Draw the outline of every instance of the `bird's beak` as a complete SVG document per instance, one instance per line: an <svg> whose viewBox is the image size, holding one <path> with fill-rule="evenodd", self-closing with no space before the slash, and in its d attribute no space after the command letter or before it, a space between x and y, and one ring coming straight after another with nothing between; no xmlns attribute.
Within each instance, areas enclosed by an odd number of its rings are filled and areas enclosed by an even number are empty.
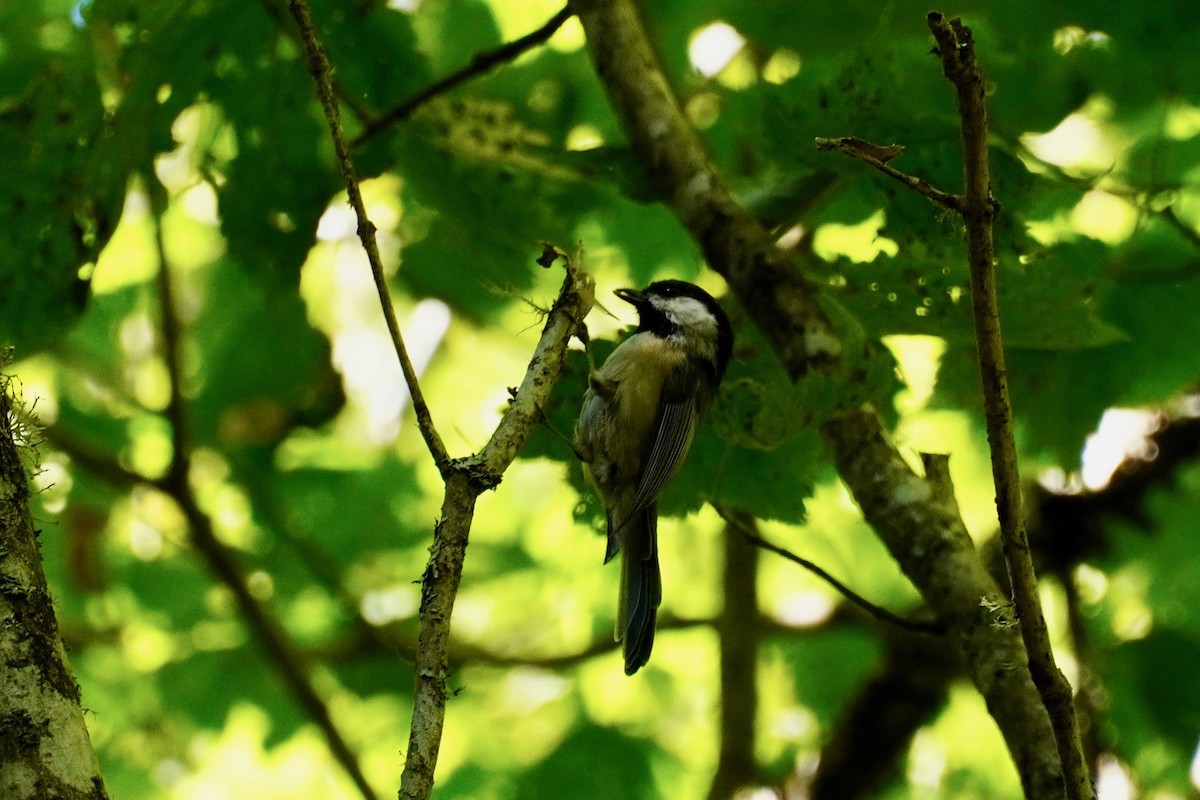
<svg viewBox="0 0 1200 800"><path fill-rule="evenodd" d="M646 296L643 292L637 290L625 288L615 289L614 294L621 299L633 305L638 309L648 304L648 300Z"/></svg>

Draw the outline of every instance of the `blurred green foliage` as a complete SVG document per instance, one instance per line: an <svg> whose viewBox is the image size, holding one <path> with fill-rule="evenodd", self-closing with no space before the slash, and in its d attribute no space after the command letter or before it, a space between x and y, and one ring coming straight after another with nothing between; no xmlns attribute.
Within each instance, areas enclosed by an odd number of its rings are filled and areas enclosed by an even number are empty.
<svg viewBox="0 0 1200 800"><path fill-rule="evenodd" d="M45 561L111 795L128 798L356 796L242 622L229 594L191 551L180 510L154 487L171 456L155 225L171 263L182 334L182 379L198 498L265 603L314 666L315 683L382 796L396 790L407 733L419 583L440 501L440 484L413 424L292 23L281 0L41 0L0 5L0 343L18 347L17 372L50 433L40 496ZM815 375L792 385L732 297L739 346L722 394L680 477L663 499L664 626L648 669L626 680L613 654L571 659L611 638L616 569L603 570L598 508L556 431L570 435L588 366L575 352L541 429L497 491L481 499L455 621L451 698L439 798L694 798L706 792L719 752L717 638L712 626L672 627L719 613L723 588L720 523L708 501L755 513L779 542L815 559L871 599L902 609L916 597L838 486L815 428L826 415L869 398L882 407L906 452L950 451L965 519L982 540L993 528L959 223L896 183L811 145L816 136L853 136L906 148L893 165L953 192L961 183L955 108L930 47L921 3L647 0L644 14L684 105L740 197L780 234L872 353L855 388ZM1166 404L1196 384L1200 294L1200 112L1191 5L1008 2L956 6L974 32L989 80L1001 300L1025 470L1078 472L1085 441L1107 407ZM520 378L560 275L534 265L542 241L582 245L602 306L590 320L601 360L630 318L610 290L670 275L723 291L626 147L571 21L546 45L449 93L355 150L400 313L439 428L455 455L479 448ZM1188 467L1127 515L1143 524L1112 528L1110 546L1080 567L1078 608L1090 643L1072 642L1060 613L1057 641L1102 692L1099 738L1141 790L1185 795L1200 725L1200 695L1185 681L1200 654L1194 525L1200 482ZM757 755L766 780L803 773L881 657L878 633L836 613L843 600L810 575L764 557L757 586L769 636L760 645ZM552 2L312 2L353 136L375 115L558 10ZM1014 776L973 694L955 689L883 796L1015 797ZM688 48L718 20L744 37L733 59L702 74ZM171 204L157 221L146 196L161 183Z"/></svg>

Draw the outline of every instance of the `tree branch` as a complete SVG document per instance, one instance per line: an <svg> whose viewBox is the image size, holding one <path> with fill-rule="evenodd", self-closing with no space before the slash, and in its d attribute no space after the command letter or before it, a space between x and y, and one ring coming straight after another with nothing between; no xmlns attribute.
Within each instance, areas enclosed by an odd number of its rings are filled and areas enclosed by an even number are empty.
<svg viewBox="0 0 1200 800"><path fill-rule="evenodd" d="M173 443L170 463L165 478L155 484L175 500L188 522L190 540L217 579L230 590L246 623L303 710L322 732L333 756L347 773L365 800L378 800L351 749L334 724L329 709L312 684L307 664L291 643L282 627L252 593L243 570L227 547L217 538L210 516L199 506L189 480L191 456L186 410L181 388L180 346L181 329L174 305L174 295L161 224L165 203L162 189L150 177L148 189L154 214L154 236L159 260L158 283L164 356L170 381L167 415L172 427Z"/></svg>
<svg viewBox="0 0 1200 800"><path fill-rule="evenodd" d="M883 147L854 137L828 138L818 137L816 143L817 150L832 150L864 162L923 196L940 207L962 214L962 198L938 189L920 177L910 175L894 168L888 162L902 153L904 148L894 145Z"/></svg>
<svg viewBox="0 0 1200 800"><path fill-rule="evenodd" d="M973 547L955 503L938 499L934 487L913 471L890 440L875 409L868 404L825 421L821 429L841 475L872 526L946 628L1004 736L1029 797L1062 798L1063 779L1048 715L1031 680L1020 632L998 620L994 610L1007 604ZM837 366L845 346L818 303L816 293L788 257L733 199L724 180L718 175L668 85L631 0L571 0L586 32L589 52L632 147L662 197L699 244L709 265L726 278L793 378L813 367Z"/></svg>
<svg viewBox="0 0 1200 800"><path fill-rule="evenodd" d="M0 621L0 783L8 800L40 800L47 797L68 797L83 800L108 800L108 796L84 718L79 687L68 665L43 567L38 537L29 508L29 484L20 449L30 444L19 442L10 377L0 375Z"/></svg>
<svg viewBox="0 0 1200 800"><path fill-rule="evenodd" d="M342 127L328 60L316 32L306 0L290 0L290 9L299 29L310 73L316 86L318 97L322 105L350 202L358 221L357 232L367 255L382 309L409 392L419 428L436 465L444 478L450 468L450 457L435 427L401 334L400 327L391 301L373 224L368 217L354 166Z"/></svg>
<svg viewBox="0 0 1200 800"><path fill-rule="evenodd" d="M609 654L619 649L623 645L609 634L603 634L582 649L571 653L543 655L528 655L500 652L473 645L456 644L451 646L447 656L450 662L466 665L495 667L499 668L524 666L550 670L566 669ZM668 617L660 619L656 627L657 632L688 630L700 627L712 626L716 621L709 618L682 618Z"/></svg>
<svg viewBox="0 0 1200 800"><path fill-rule="evenodd" d="M430 558L423 576L418 639L415 659L416 681L413 717L400 794L405 800L427 800L431 793L444 723L451 617L460 581L476 499L483 492L498 485L503 474L539 422L555 381L561 372L570 338L579 330L594 301L594 283L577 267L577 257L567 259L566 275L516 397L503 416L492 437L479 453L451 462L445 474L445 492L441 518L436 525Z"/></svg>
<svg viewBox="0 0 1200 800"><path fill-rule="evenodd" d="M986 424L991 454L1001 538L1021 630L1028 653L1032 677L1048 709L1063 766L1068 797L1078 800L1094 798L1095 792L1083 754L1071 687L1056 665L1038 594L1037 579L1030 551L1021 504L1021 490L998 307L992 225L998 209L991 196L987 117L984 83L971 32L957 19L948 20L934 11L927 18L945 74L955 88L960 119L965 181L962 214L965 222L976 342L983 388Z"/></svg>
<svg viewBox="0 0 1200 800"><path fill-rule="evenodd" d="M513 60L523 53L547 41L573 15L569 7L564 7L541 27L511 42L506 43L493 50L475 54L466 66L423 89L370 122L352 142L354 147L360 146L393 124L409 117L419 108L436 97L479 75L484 73L499 65Z"/></svg>
<svg viewBox="0 0 1200 800"><path fill-rule="evenodd" d="M738 515L725 509L717 508L718 513L728 524L730 529L735 530L748 542L756 547L776 554L806 569L827 583L853 603L877 620L910 631L933 634L945 633L945 627L936 621L907 619L871 602L834 577L819 565L765 539L759 534L754 520L743 515Z"/></svg>
<svg viewBox="0 0 1200 800"><path fill-rule="evenodd" d="M376 113L343 84L335 80L331 80L331 87L339 100L344 103L354 117L362 124L368 124L376 118ZM298 31L292 28L287 21L287 16L281 7L279 0L260 0L260 4L281 32L303 50L305 45L303 40Z"/></svg>

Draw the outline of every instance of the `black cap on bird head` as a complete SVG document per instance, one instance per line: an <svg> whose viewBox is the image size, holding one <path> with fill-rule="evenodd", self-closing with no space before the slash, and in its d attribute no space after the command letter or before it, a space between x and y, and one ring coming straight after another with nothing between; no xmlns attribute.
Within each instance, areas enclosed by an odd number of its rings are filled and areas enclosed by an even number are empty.
<svg viewBox="0 0 1200 800"><path fill-rule="evenodd" d="M665 337L677 332L681 326L680 320L667 312L672 298L696 300L712 318L716 340L716 359L719 379L724 373L732 353L732 328L727 315L714 298L702 288L686 281L669 279L654 282L642 290L623 288L614 292L617 296L633 305L637 309L639 316L638 330L652 332Z"/></svg>

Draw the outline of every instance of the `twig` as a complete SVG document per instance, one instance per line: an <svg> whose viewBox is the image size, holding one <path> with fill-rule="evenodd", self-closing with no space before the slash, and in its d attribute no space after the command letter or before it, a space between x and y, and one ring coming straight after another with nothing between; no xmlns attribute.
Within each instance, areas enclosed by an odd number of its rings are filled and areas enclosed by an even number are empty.
<svg viewBox="0 0 1200 800"><path fill-rule="evenodd" d="M806 569L827 583L853 603L877 620L911 631L933 634L945 634L945 627L937 621L909 619L896 614L871 602L834 577L819 565L767 540L760 535L752 518L747 518L722 508L716 508L720 516L735 530L750 543L759 548L776 554Z"/></svg>
<svg viewBox="0 0 1200 800"><path fill-rule="evenodd" d="M544 43L573 15L570 7L564 7L541 27L530 33L493 50L475 54L468 65L423 89L370 122L360 134L353 140L352 145L358 147L378 134L391 125L408 117L427 102L478 75L485 73L494 67L512 60L528 50Z"/></svg>
<svg viewBox="0 0 1200 800"><path fill-rule="evenodd" d="M568 258L563 285L549 315L537 347L514 400L505 413L490 440L479 453L453 462L445 475L446 485L441 517L436 527L429 561L423 576L418 638L415 659L416 681L413 717L400 794L405 800L427 800L431 794L444 723L451 616L460 581L476 499L482 492L495 487L540 420L554 383L561 373L570 337L583 327L583 322L594 301L594 283L578 267L576 258Z"/></svg>
<svg viewBox="0 0 1200 800"><path fill-rule="evenodd" d="M1095 798L1095 794L1084 759L1070 685L1056 665L1038 596L1037 579L1030 552L1021 505L1021 491L996 292L995 255L992 226L997 210L991 195L984 79L975 55L972 34L958 19L949 20L934 11L926 17L947 77L955 88L961 131L965 181L962 214L965 222L977 348L983 387L986 423L991 454L1002 543L1022 633L1029 656L1031 675L1050 713L1069 798Z"/></svg>
<svg viewBox="0 0 1200 800"><path fill-rule="evenodd" d="M819 137L815 140L818 150L832 150L862 161L927 198L932 202L944 208L962 214L962 198L938 189L920 177L910 175L894 168L887 162L901 153L903 148L877 146L854 137L828 138Z"/></svg>
<svg viewBox="0 0 1200 800"><path fill-rule="evenodd" d="M167 475L157 485L176 501L188 522L190 540L219 581L230 590L246 623L279 672L300 706L323 733L332 754L353 781L365 800L378 800L361 769L353 752L334 724L328 707L313 686L306 663L291 643L280 625L252 593L244 572L231 553L217 537L210 516L200 508L190 484L190 447L186 408L181 390L182 372L179 359L181 334L180 323L175 311L169 264L166 255L161 223L165 202L162 187L150 180L148 188L154 213L154 236L159 260L158 283L164 356L170 381L167 415L172 427L173 443Z"/></svg>
<svg viewBox="0 0 1200 800"><path fill-rule="evenodd" d="M670 88L632 0L570 0L586 31L588 50L632 149L664 202L674 211L699 245L709 265L726 278L750 318L761 329L790 375L797 378L810 368L839 368L845 343L817 302L817 291L732 196L728 186L715 169ZM1002 603L1003 597L975 550L955 502L936 500L934 489L914 471L889 438L877 409L867 403L825 420L821 429L839 472L873 528L947 630L1003 734L1028 795L1043 798L1063 797L1061 768L1057 758L1045 758L1044 751L1055 746L1047 712L1031 680L1019 631L997 623L980 601ZM852 383L862 380L852 374L841 376Z"/></svg>
<svg viewBox="0 0 1200 800"><path fill-rule="evenodd" d="M167 493L168 486L165 478L155 479L141 474L121 463L107 454L102 453L64 433L59 427L55 426L45 430L46 438L51 447L69 457L72 463L86 470L93 476L113 486L124 487L142 485Z"/></svg>
<svg viewBox="0 0 1200 800"><path fill-rule="evenodd" d="M335 94L346 106L358 121L365 125L376 119L377 114L343 84L333 78L331 85ZM287 16L278 0L260 0L260 4L282 33L302 48L304 43L297 31L291 28L287 21Z"/></svg>
<svg viewBox="0 0 1200 800"><path fill-rule="evenodd" d="M435 463L444 478L447 474L452 461L435 427L401 334L400 327L391 300L375 234L376 228L367 215L355 169L341 124L340 114L332 85L330 65L316 32L306 0L290 0L290 8L299 28L309 69L325 114L351 205L357 217L357 232L367 255L382 309L409 392L417 422Z"/></svg>

